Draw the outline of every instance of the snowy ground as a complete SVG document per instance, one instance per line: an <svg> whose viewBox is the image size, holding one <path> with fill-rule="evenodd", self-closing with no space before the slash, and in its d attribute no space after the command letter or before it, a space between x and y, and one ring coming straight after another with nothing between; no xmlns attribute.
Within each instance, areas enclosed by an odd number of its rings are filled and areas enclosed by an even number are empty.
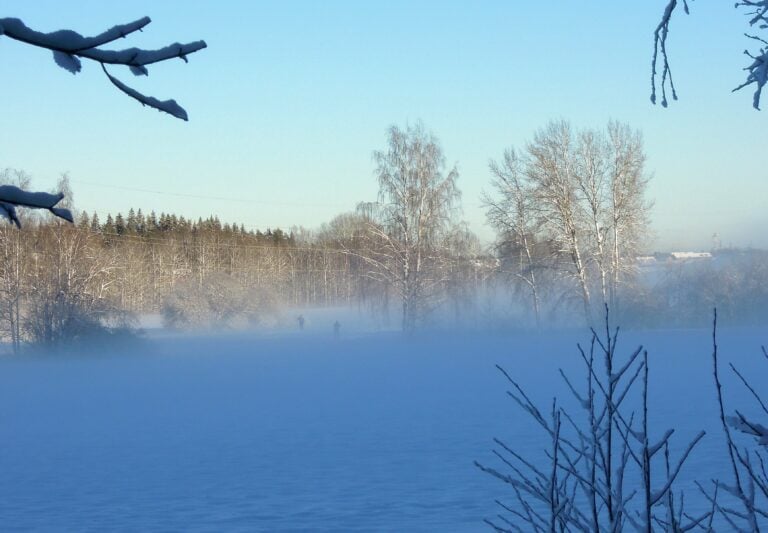
<svg viewBox="0 0 768 533"><path fill-rule="evenodd" d="M506 383L493 364L500 363L546 406L554 393L568 398L555 372L559 366L580 378L575 342L589 340L583 330L551 334L437 335L407 341L392 331L369 331L338 313L308 311L304 332L291 327L278 334L248 333L184 336L149 334L141 345L113 354L0 360L0 530L188 530L299 531L307 530L450 531L486 531L481 519L497 513L493 499L513 501L506 486L473 467L474 460L494 465L491 438L498 436L532 457L546 444L530 421L505 397ZM693 492L692 479L728 478L711 377L711 341L708 330L627 333L620 342L626 351L643 342L651 354L653 431L676 427L675 441L681 445L702 428L709 433L688 463L678 487ZM721 331L721 353L754 377L766 375L758 349L768 333L754 330ZM729 377L725 387L732 405L751 406L748 396ZM332 322L342 321L342 338L333 340Z"/></svg>

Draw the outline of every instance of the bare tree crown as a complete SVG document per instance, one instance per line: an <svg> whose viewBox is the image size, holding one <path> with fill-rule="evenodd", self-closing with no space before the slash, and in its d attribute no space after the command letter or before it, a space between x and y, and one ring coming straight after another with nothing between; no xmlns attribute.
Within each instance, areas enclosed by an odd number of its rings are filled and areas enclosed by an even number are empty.
<svg viewBox="0 0 768 533"><path fill-rule="evenodd" d="M447 256L444 252L451 229L459 193L457 186L458 170L454 167L446 171L444 154L436 138L418 124L403 130L394 125L388 130L388 149L374 152L373 157L376 164L375 174L379 184L379 203L370 209L368 238L372 244L361 257L371 267L370 275L395 290L403 305L403 331L412 332L434 304L446 277Z"/></svg>
<svg viewBox="0 0 768 533"><path fill-rule="evenodd" d="M490 162L495 193L484 196L488 222L498 233L500 250L507 274L527 286L531 296L534 314L538 315L541 274L557 272L562 279L571 281L584 305L585 316L590 322L594 295L598 293L602 302L617 308L619 290L631 277L634 258L648 231L648 211L651 204L644 198L648 179L644 173L644 154L641 134L623 124L612 122L603 130L574 131L566 121L556 121L539 130L523 150L508 149L500 162Z"/></svg>

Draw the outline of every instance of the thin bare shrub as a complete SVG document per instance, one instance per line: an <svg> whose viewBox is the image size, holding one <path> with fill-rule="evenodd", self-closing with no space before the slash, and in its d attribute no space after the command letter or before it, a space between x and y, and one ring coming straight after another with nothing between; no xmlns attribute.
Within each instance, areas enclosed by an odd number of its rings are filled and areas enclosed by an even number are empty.
<svg viewBox="0 0 768 533"><path fill-rule="evenodd" d="M761 521L764 527L768 516L768 428L736 409L733 415L726 415L719 369L719 362L717 338L717 312L715 308L713 322L713 370L718 402L720 419L726 442L732 477L730 483L715 481L715 491L725 495L727 501L709 496L710 501L733 531L746 531L759 532ZM729 363L730 368L737 378L748 390L764 415L768 415L768 407L757 390L733 364ZM768 360L768 353L763 345L762 354Z"/></svg>
<svg viewBox="0 0 768 533"><path fill-rule="evenodd" d="M593 329L589 348L577 347L584 366L584 388L579 389L561 369L560 374L579 406L578 413L570 413L555 398L546 415L531 399L520 385L502 368L498 367L512 387L508 394L545 432L544 461L527 458L497 438L494 453L505 470L475 463L479 468L511 486L514 505L496 501L502 511L493 519L486 519L486 523L498 531L598 531L616 532L632 529L640 531L684 531L710 527L716 504L696 517L685 511L683 494L674 492L673 485L690 453L705 434L703 430L691 439L675 461L671 460L670 443L674 428L651 436L648 404L649 366L647 352L640 346L625 358L618 358L616 351L619 329L611 330L606 306L605 331L600 335Z"/></svg>

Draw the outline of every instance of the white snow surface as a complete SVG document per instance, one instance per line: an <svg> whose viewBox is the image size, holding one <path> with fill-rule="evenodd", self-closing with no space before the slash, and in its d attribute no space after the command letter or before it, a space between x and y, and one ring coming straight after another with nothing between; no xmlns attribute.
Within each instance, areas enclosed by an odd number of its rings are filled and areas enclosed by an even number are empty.
<svg viewBox="0 0 768 533"><path fill-rule="evenodd" d="M510 488L474 467L474 459L501 468L490 451L497 436L534 461L548 445L547 437L506 397L507 383L493 365L500 363L542 407L556 394L562 404L578 412L556 370L561 367L578 381L583 375L575 344L590 340L585 330L535 333L441 333L406 339L394 331L377 331L351 310L304 310L305 328L299 331L293 311L279 330L191 336L149 334L138 346L117 346L87 354L0 359L0 517L7 530L347 531L487 531L482 519L498 513L494 498L514 505ZM710 331L694 330L628 332L619 337L619 351L626 354L642 343L650 351L650 431L655 438L674 427L673 447L682 447L702 428L708 434L684 467L675 491L686 490L686 504L693 515L705 508L692 482L729 477L712 378ZM719 332L723 368L731 360L748 376L766 375L760 346L767 338L763 330L733 329ZM723 372L727 406L755 414L750 396L729 373ZM335 319L342 324L340 339L331 334Z"/></svg>

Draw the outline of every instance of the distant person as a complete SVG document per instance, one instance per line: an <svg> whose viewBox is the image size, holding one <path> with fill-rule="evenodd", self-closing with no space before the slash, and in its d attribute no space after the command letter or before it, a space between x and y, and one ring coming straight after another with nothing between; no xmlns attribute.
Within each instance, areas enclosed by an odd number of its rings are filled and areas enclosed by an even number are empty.
<svg viewBox="0 0 768 533"><path fill-rule="evenodd" d="M340 330L341 326L338 320L334 323L333 327L334 335L334 339L338 340L340 336Z"/></svg>
<svg viewBox="0 0 768 533"><path fill-rule="evenodd" d="M299 315L297 318L298 326L300 330L303 330L304 328L305 319L304 319L303 315Z"/></svg>

